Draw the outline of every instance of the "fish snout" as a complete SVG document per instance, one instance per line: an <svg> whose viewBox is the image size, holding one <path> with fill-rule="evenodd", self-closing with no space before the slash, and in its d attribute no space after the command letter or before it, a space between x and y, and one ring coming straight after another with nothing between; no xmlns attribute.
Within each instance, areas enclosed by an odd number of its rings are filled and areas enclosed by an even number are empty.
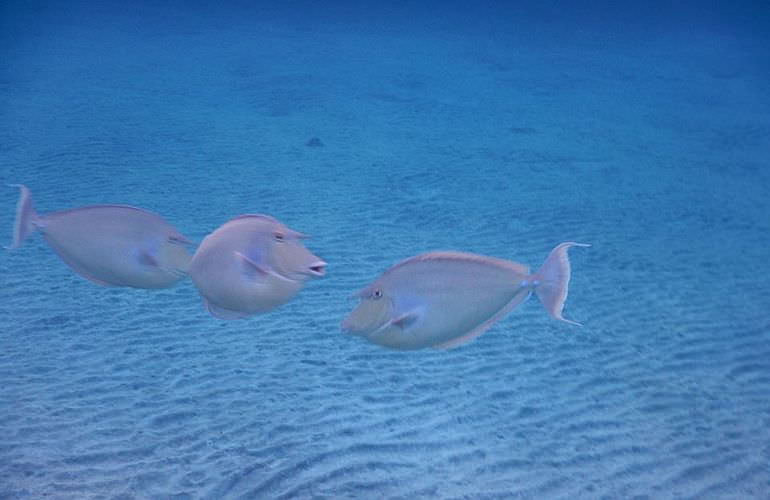
<svg viewBox="0 0 770 500"><path fill-rule="evenodd" d="M340 325L341 330L346 334L351 335L355 335L359 334L359 333L350 320L349 316L343 320Z"/></svg>
<svg viewBox="0 0 770 500"><path fill-rule="evenodd" d="M307 269L306 274L314 278L320 278L324 276L326 272L327 263L321 260L320 260L311 264Z"/></svg>

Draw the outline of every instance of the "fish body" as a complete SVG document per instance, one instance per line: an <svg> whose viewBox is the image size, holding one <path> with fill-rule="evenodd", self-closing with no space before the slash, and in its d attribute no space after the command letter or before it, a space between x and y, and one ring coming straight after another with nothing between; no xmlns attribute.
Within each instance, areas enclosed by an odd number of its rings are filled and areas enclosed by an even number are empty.
<svg viewBox="0 0 770 500"><path fill-rule="evenodd" d="M573 246L589 246L584 244L568 242L557 246L537 273L531 274L527 266L508 260L460 252L431 252L406 259L387 270L382 276L357 294L360 299L359 306L342 322L342 328L351 333L362 336L373 343L398 350L410 350L428 347L451 348L471 340L481 334L524 301L535 291L553 318L572 323L562 317L561 312L566 298L570 272L567 249Z"/></svg>
<svg viewBox="0 0 770 500"><path fill-rule="evenodd" d="M26 237L34 231L40 231L48 244L63 261L79 275L99 285L153 289L171 287L185 276L191 257L187 248L189 241L177 230L157 214L143 209L125 205L94 205L40 215L33 209L30 190L22 185L17 185L21 191L14 234L14 242L9 248L18 248Z"/></svg>
<svg viewBox="0 0 770 500"><path fill-rule="evenodd" d="M309 251L300 241L305 236L289 228L271 216L256 214L246 214L228 221L205 238L194 255L190 267L190 275L211 314L221 319L238 319L273 310L291 300L302 288L308 279L324 276L326 263Z"/></svg>

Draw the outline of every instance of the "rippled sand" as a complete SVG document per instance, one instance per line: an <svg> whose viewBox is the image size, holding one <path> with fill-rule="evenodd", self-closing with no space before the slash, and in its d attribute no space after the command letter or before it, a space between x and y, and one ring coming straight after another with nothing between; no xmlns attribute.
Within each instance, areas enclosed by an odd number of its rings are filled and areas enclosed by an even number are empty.
<svg viewBox="0 0 770 500"><path fill-rule="evenodd" d="M72 14L53 30L42 30L5 50L11 56L0 89L7 111L0 123L0 181L29 184L40 213L91 203L130 203L156 211L197 242L232 215L264 212L311 236L308 247L329 262L327 278L310 283L295 301L273 313L232 323L208 316L189 281L165 291L101 289L74 275L37 236L0 259L0 498L765 498L770 490L770 294L767 255L770 174L763 165L770 152L770 102L763 89L768 75L748 49L733 38L669 40L610 49L587 41L567 47L505 39L484 44L472 33L362 31L212 19L211 23L184 21L169 33L151 23L140 30L118 15L119 30ZM538 266L555 244L566 239L594 244L571 252L574 277L564 316L584 322L582 329L550 321L533 298L468 346L449 351L391 352L340 333L338 323L353 306L346 298L401 258L434 249L468 250ZM1 198L0 225L10 241L16 192L8 187Z"/></svg>

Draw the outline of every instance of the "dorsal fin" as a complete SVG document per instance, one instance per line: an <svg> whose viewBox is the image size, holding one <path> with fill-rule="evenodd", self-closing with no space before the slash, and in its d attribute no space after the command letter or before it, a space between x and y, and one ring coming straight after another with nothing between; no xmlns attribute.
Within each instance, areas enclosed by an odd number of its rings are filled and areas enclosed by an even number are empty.
<svg viewBox="0 0 770 500"><path fill-rule="evenodd" d="M492 266L516 272L525 276L531 272L528 267L517 262L499 258L457 251L432 251L408 258L394 265L390 269L386 270L384 274L390 273L398 269L414 263L436 261L449 261L474 263Z"/></svg>

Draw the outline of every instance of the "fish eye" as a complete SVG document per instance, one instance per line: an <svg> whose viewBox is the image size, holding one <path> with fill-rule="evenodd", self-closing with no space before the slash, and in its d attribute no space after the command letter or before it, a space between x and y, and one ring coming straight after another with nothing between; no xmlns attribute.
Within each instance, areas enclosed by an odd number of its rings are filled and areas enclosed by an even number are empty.
<svg viewBox="0 0 770 500"><path fill-rule="evenodd" d="M377 289L372 292L371 297L376 300L382 297L382 291L379 289Z"/></svg>
<svg viewBox="0 0 770 500"><path fill-rule="evenodd" d="M277 232L273 234L275 240L279 242L284 242L285 240L285 235L282 233Z"/></svg>

